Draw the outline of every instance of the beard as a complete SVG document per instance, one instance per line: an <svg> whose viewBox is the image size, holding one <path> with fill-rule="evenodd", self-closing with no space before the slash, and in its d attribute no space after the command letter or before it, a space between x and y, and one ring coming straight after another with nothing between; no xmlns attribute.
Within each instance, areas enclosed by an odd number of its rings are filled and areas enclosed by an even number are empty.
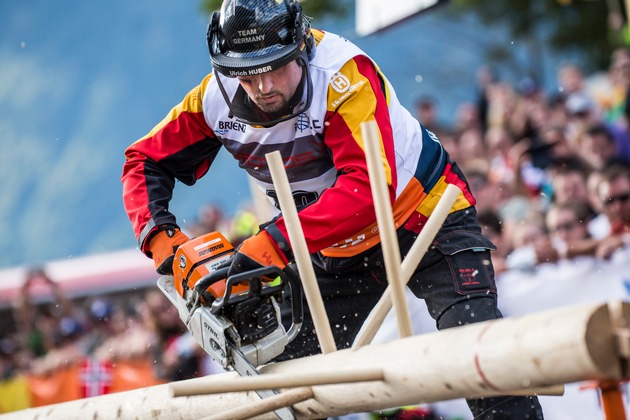
<svg viewBox="0 0 630 420"><path fill-rule="evenodd" d="M281 93L277 91L273 91L267 94L256 96L254 101L258 108L265 113L272 115L277 114L282 112L286 112L288 105L288 99ZM272 102L267 101L266 98L273 98Z"/></svg>

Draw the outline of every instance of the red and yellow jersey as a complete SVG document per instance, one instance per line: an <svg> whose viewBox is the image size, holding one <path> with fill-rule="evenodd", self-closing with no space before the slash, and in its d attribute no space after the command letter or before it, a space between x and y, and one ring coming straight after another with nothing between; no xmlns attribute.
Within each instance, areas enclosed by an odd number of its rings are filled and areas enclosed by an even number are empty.
<svg viewBox="0 0 630 420"><path fill-rule="evenodd" d="M175 217L167 210L176 179L189 186L206 173L220 148L224 146L275 205L276 195L265 155L276 150L282 155L309 251L336 257L353 256L379 243L375 212L369 181L361 123L374 120L378 127L384 168L396 224L417 232L421 229L448 184L454 183L463 190L452 211L474 206L474 200L462 176L450 162L444 149L435 135L423 128L398 101L391 85L373 61L355 45L340 36L313 30L317 43L316 52L308 67L313 87L312 104L306 111L293 118L269 127L252 126L236 121L232 116L213 75L209 75L149 133L128 148L122 177L125 206L142 250L146 253L145 240L152 231L162 224L176 224ZM237 79L221 77L227 96L233 98L240 86ZM274 222L282 234L288 239L285 220L281 216Z"/></svg>

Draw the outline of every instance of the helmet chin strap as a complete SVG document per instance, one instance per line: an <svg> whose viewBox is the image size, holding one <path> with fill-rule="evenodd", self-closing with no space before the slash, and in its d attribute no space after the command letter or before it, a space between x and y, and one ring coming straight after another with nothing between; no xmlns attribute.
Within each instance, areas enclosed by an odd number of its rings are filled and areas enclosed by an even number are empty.
<svg viewBox="0 0 630 420"><path fill-rule="evenodd" d="M246 117L244 114L235 109L233 101L229 97L221 81L219 73L215 69L213 72L222 95L227 105L230 110L229 117L234 119L239 122L252 126L270 127L293 118L306 111L310 106L312 101L313 91L312 82L307 63L301 56L296 59L302 70L302 76L301 81L298 87L301 91L300 100L304 95L304 90L306 87L306 103L296 111L292 111L296 106L289 104L290 108L289 113L273 120L263 120L257 121L248 117L253 116L258 112L263 112L258 110L252 109L248 110L250 115ZM256 106L250 103L249 107ZM242 115L236 115L237 113Z"/></svg>

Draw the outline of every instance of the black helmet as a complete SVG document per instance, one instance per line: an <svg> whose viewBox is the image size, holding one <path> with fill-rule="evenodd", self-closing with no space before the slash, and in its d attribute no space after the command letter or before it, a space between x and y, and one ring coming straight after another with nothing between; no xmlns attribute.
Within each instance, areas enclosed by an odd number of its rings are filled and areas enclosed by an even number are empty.
<svg viewBox="0 0 630 420"><path fill-rule="evenodd" d="M224 0L221 11L213 13L207 34L207 41L212 64L215 70L229 77L256 75L277 69L300 57L307 63L314 44L308 20L302 13L301 7L295 0Z"/></svg>

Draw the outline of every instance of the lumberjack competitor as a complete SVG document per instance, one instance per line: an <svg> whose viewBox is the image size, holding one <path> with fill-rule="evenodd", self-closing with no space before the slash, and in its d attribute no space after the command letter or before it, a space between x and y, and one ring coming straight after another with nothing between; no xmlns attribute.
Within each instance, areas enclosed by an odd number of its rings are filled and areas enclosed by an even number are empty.
<svg viewBox="0 0 630 420"><path fill-rule="evenodd" d="M367 54L341 36L312 28L296 0L225 0L220 10L212 15L206 37L213 69L155 128L128 148L122 176L124 204L142 252L152 259L159 274L171 274L176 247L189 241L169 208L176 180L190 186L207 173L220 148L224 147L278 208L278 204L265 155L276 150L281 153L319 285L338 349L349 347L371 309L376 304L387 285L360 124L365 121L377 122L382 156L402 257L406 254L448 184L456 184L462 191L441 229L407 285L418 298L424 299L439 329L499 318L494 272L489 252L496 247L480 233L473 196L463 175L433 133L423 128L399 102L391 84ZM293 258L284 218L279 214L238 247L231 259L229 275L272 265L283 269ZM542 411L536 397L509 396L467 400L473 414L478 419L543 419ZM276 360L304 357L321 351L307 310L301 331Z"/></svg>

